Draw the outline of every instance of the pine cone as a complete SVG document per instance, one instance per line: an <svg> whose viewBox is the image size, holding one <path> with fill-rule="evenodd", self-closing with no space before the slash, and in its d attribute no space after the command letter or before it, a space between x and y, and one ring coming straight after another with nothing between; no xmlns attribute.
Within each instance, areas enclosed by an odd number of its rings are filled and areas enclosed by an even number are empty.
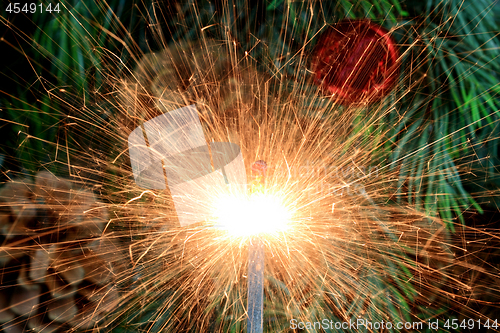
<svg viewBox="0 0 500 333"><path fill-rule="evenodd" d="M36 177L35 184L25 179L14 180L4 185L0 190L0 264L1 268L0 275L1 284L0 293L0 323L2 332L23 332L29 330L36 332L63 332L85 330L96 327L106 314L116 307L119 297L114 277L121 268L121 258L118 244L103 232L108 219L106 207L96 199L91 191L74 189L70 181L58 178L48 172L41 172Z"/></svg>

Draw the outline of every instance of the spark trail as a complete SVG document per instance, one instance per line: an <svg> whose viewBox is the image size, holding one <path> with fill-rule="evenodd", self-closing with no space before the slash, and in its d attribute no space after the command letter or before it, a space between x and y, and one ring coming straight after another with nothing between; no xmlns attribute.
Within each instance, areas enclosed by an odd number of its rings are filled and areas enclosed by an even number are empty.
<svg viewBox="0 0 500 333"><path fill-rule="evenodd" d="M475 191L469 196L459 181L475 175L489 175L496 166L485 154L485 147L498 140L499 114L489 111L498 106L498 91L495 87L466 97L451 94L472 75L483 75L474 63L490 66L496 76L499 68L484 59L483 48L498 50L496 32L471 29L471 22L489 27L491 6L483 8L460 1L455 13L437 1L426 17L407 18L394 6L389 14L363 2L340 2L332 6L319 2L283 3L281 16L267 7L266 13L282 23L275 38L270 34L246 34L253 25L238 17L229 3L205 7L198 3L166 9L142 3L149 11L139 12L148 29L143 30L149 44L125 28L113 7L62 6L60 16L53 15L53 26L62 26L61 39L45 30L30 35L7 16L1 20L18 39L18 44L4 38L3 44L18 50L39 76L31 97L5 91L1 116L16 130L13 147L4 147L26 170L2 167L3 178L30 189L2 192L2 262L9 287L0 314L8 314L2 328L23 327L34 318L59 329L120 330L157 332L246 331L248 237L209 227L218 222L216 218L181 228L169 190L144 190L135 185L127 145L128 135L149 119L190 104L196 104L207 142L232 142L240 145L247 171L255 160L265 160L269 166L264 193L279 202L290 216L287 228L265 234L264 323L265 332L290 331L290 321L315 322L325 318L339 323L360 317L371 322L426 322L437 317L442 328L449 316L486 321L497 319L498 233L494 227L471 224L488 200L495 200L499 189ZM388 27L400 50L401 74L392 92L380 101L353 106L340 105L315 84L310 65L310 53L319 36L335 22L350 16L375 19ZM51 305L68 299L35 278L34 267L48 267L50 279L63 276L60 289L70 280L64 266L81 267L85 273L74 285L74 319L50 313ZM12 303L12 291L38 284L40 289L33 313L18 308L34 297ZM33 215L34 224L14 233L22 211L34 207L51 218ZM229 194L214 190L209 200L194 204L217 211ZM24 177L30 169L48 171L70 181L61 183L48 176L35 176L34 186ZM81 238L69 235L75 225L98 227ZM468 38L493 36L465 53ZM91 258L90 263L69 255L79 249ZM46 66L61 76L63 81L49 80ZM21 88L33 84L16 75L13 80ZM475 13L469 22L463 22L463 11ZM97 266L109 272L102 283ZM34 132L37 123L46 125L45 131ZM456 99L455 109L446 104L445 99ZM253 9L244 5L241 12L250 15ZM455 33L469 29L472 37ZM103 209L100 220L91 215ZM86 61L72 68L82 56ZM42 224L54 220L52 228ZM45 235L42 242L35 234Z"/></svg>

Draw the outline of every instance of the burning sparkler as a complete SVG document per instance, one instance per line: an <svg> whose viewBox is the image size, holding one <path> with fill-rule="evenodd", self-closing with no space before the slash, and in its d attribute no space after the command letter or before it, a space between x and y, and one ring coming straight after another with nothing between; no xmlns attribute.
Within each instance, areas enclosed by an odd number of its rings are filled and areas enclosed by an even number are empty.
<svg viewBox="0 0 500 333"><path fill-rule="evenodd" d="M224 200L219 200L215 205L216 209L215 218L219 226L235 234L254 235L250 240L248 251L248 333L263 333L264 259L264 245L259 235L267 230L275 231L288 223L285 209L265 194L264 187L267 164L260 160L251 165L253 175L250 198L243 192L245 175L239 147L227 143L222 146L212 143L210 152L206 146L196 108L186 107L155 118L133 131L129 138L129 149L136 182L139 186L151 189L170 189L181 227L211 218L197 202L209 202L209 193L223 192L223 188L232 184L232 189ZM210 160L215 161L213 168L220 173L214 173L210 168Z"/></svg>
<svg viewBox="0 0 500 333"><path fill-rule="evenodd" d="M361 317L369 322L410 321L425 323L449 309L459 315L494 319L494 313L477 313L472 302L483 304L499 292L472 277L479 274L494 286L499 272L480 251L494 250L499 231L463 226L458 222L485 195L484 189L472 195L460 183L464 176L487 170L476 163L493 163L482 149L498 141L497 88L480 89L466 80L480 69L493 66L496 55L483 50L498 50L492 27L470 34L461 30L487 21L488 4L461 23L458 14L436 2L432 16L400 21L388 10L380 11L374 6L365 14L361 6L327 8L327 2L271 2L263 12L284 22L274 31L266 24L255 24L264 31L239 36L236 30L251 26L231 14L252 12L246 8L224 6L177 8L173 16L187 19L162 21L154 5L148 22L159 45L141 50L115 20L112 8L96 6L103 16L102 36L86 38L98 25L94 13L86 19L65 5L50 26L65 27L56 33L39 32L36 47L51 58L58 73L68 67L79 70L66 77L79 80L89 75L80 100L78 80L50 85L42 68L33 81L45 94L39 100L13 96L1 105L20 140L13 145L23 165L34 159L43 168L64 176L99 197L99 208L109 211L89 237L112 241L113 246L96 248L94 259L127 252L130 266L110 271L120 289L119 304L113 314L101 310L111 307L102 293L92 294L86 284L74 288L85 296L74 303L81 316L74 326L109 330L242 332L248 317L250 330L287 331L293 322L313 322L326 318L339 323ZM361 75L352 83L364 92L346 92L342 106L324 94L325 83L333 83L333 91L345 93L342 74L327 79L329 71L317 71L307 55L315 50L330 51L341 47L343 33L352 35L351 43L362 49L368 41L355 30L337 29L334 43L322 46L317 39L328 25L352 14L366 18L376 11L385 30L368 23L390 45L400 48L400 54L390 51L386 75L401 69L399 77L373 91ZM23 267L28 263L48 260L41 250L19 261L18 253L40 245L36 234L46 232L41 222L14 243L2 234L1 260L9 288L0 290L0 312L4 331L21 327L30 320L26 307L36 307L38 318L47 308L52 319L39 322L69 329L73 303L42 288L39 299L13 301L9 290L33 286ZM30 191L20 199L7 188L2 194L1 230L18 230L37 203ZM79 267L84 258L68 258L68 247L89 254L82 239L69 238L64 242L51 241L48 259ZM60 57L79 59L89 52L88 66L68 66ZM368 95L379 101L370 105L351 105L347 100ZM61 264L33 277L68 275ZM360 60L365 69L382 68L360 56L343 63L350 66ZM99 44L108 38L118 45L126 45L130 53ZM37 117L50 128L37 134L31 121ZM471 49L462 47L471 34L482 41ZM161 24L180 30L170 41ZM256 179L249 194L246 171L252 170ZM21 28L2 18L20 37L29 38ZM31 66L38 68L25 47L18 48ZM68 306L67 316L58 316L53 304ZM263 163L246 164L262 158L272 167L262 172ZM62 196L74 197L71 187L59 190ZM58 42L69 45L68 51L55 52ZM47 139L42 135L58 128L55 138ZM89 216L97 209L91 206L80 213ZM71 211L63 204L57 204L57 212ZM465 84L464 96L452 89ZM260 312L265 295L266 317ZM449 6L455 10L477 4ZM452 227L460 231L460 237L451 234ZM482 258L480 263L470 259L474 255ZM13 178L5 167L2 175ZM313 83L322 80L322 89Z"/></svg>

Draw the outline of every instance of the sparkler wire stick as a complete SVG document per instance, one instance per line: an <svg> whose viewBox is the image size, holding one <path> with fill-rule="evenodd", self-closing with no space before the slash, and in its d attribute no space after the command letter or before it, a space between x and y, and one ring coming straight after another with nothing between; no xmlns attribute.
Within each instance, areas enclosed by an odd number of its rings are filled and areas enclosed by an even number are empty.
<svg viewBox="0 0 500 333"><path fill-rule="evenodd" d="M252 239L249 245L248 262L248 298L247 302L248 312L248 324L247 333L263 333L263 300L264 270L264 247L262 242L258 236Z"/></svg>
<svg viewBox="0 0 500 333"><path fill-rule="evenodd" d="M247 333L262 333L263 329L264 287L264 267L265 261L264 244L258 235L251 239L248 249L248 298L247 302L248 312L248 320ZM266 162L259 160L252 165L252 171L255 175L252 181L251 191L254 193L263 191L265 173L267 168Z"/></svg>

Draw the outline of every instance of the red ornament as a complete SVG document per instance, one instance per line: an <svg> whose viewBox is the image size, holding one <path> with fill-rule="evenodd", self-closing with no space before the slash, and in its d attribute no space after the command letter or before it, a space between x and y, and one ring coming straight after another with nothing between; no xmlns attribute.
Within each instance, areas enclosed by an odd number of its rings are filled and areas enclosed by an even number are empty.
<svg viewBox="0 0 500 333"><path fill-rule="evenodd" d="M320 36L313 55L312 69L315 74L315 82L319 85L329 94L343 104L361 104L375 102L385 97L394 86L399 73L399 53L395 42L386 29L368 20L343 20Z"/></svg>

